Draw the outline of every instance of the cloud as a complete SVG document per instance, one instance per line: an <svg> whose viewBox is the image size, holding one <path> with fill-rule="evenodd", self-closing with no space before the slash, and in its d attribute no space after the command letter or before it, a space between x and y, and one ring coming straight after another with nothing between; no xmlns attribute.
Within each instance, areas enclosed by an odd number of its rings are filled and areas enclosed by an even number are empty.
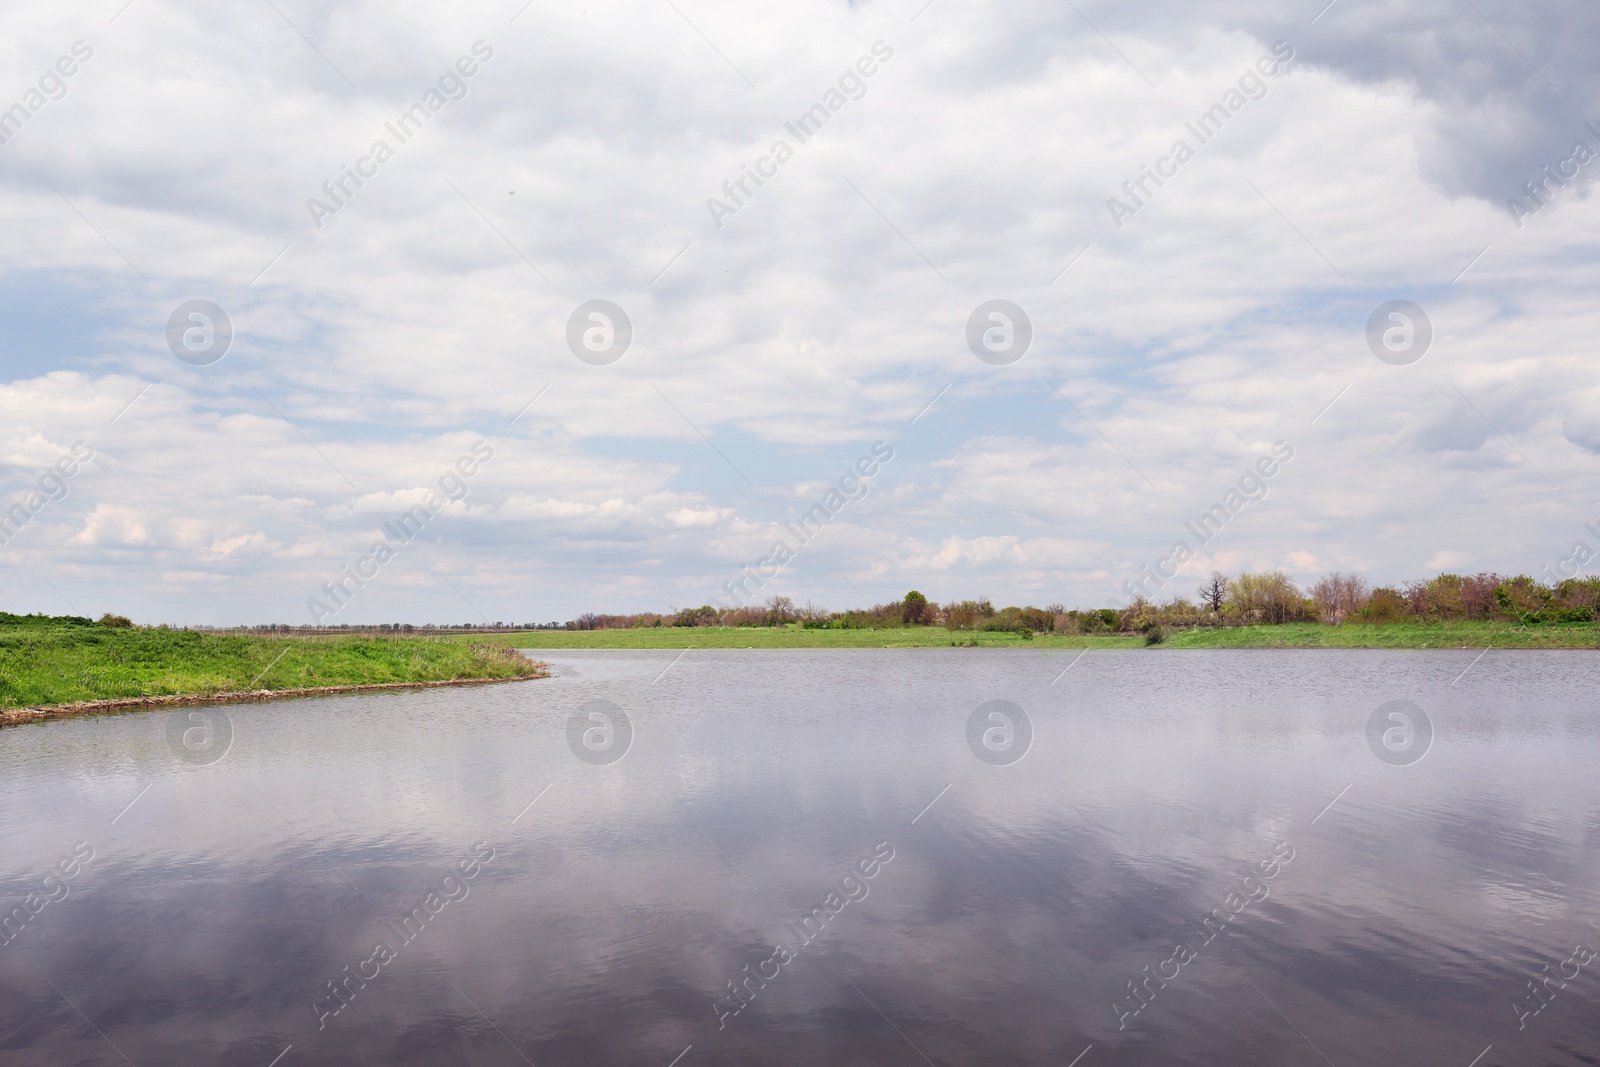
<svg viewBox="0 0 1600 1067"><path fill-rule="evenodd" d="M1440 550L1428 561L1427 566L1432 570L1444 572L1457 570L1468 567L1473 561L1473 557L1470 553L1447 550Z"/></svg>
<svg viewBox="0 0 1600 1067"><path fill-rule="evenodd" d="M19 578L18 608L53 607L45 576L79 602L173 623L299 621L305 600L478 439L495 457L350 613L353 621L457 617L456 584L493 616L522 619L705 601L735 569L769 552L773 531L880 438L897 450L870 494L799 557L777 592L844 605L857 593L1104 603L1275 440L1292 441L1297 458L1207 552L1228 566L1369 567L1377 580L1403 580L1455 551L1496 570L1534 569L1591 517L1600 433L1586 413L1599 221L1583 173L1519 228L1504 203L1582 137L1600 72L1585 46L1600 15L1584 5L1335 4L1315 20L1302 2L1127 5L1071 7L935 6L918 17L883 2L760 10L705 4L695 19L727 61L670 10L530 9L525 13L340 3L298 22L320 55L269 9L134 5L114 23L85 23L59 6L22 4L0 60L20 87L80 38L95 50L67 88L2 147L0 268L13 299L0 326L0 491L19 493L77 439L98 453L65 500L0 551ZM978 362L964 340L972 308L998 296L1027 308L1035 333L1026 357L1004 368ZM1420 302L1435 327L1430 352L1405 368L1378 362L1363 337L1369 313L1395 297ZM233 347L210 367L178 362L166 346L168 316L192 298L216 301L233 321ZM595 297L620 303L634 326L628 353L609 367L581 363L566 347L568 316ZM1295 59L1203 145L1185 129L1280 40ZM494 55L404 144L386 127L480 40ZM855 98L802 144L790 124L878 42L891 51ZM1181 138L1195 139L1195 156L1118 230L1106 203ZM318 229L305 203L383 138L395 154ZM705 206L780 138L796 152L717 228Z"/></svg>
<svg viewBox="0 0 1600 1067"><path fill-rule="evenodd" d="M140 512L136 509L114 505L99 504L95 506L87 518L83 528L72 540L73 544L89 546L131 546L148 544L150 540Z"/></svg>

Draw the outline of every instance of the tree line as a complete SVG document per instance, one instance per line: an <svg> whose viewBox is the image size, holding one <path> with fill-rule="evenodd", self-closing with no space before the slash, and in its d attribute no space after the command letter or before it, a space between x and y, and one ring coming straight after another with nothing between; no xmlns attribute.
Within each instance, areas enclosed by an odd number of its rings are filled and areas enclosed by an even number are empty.
<svg viewBox="0 0 1600 1067"><path fill-rule="evenodd" d="M1600 615L1600 577L1566 579L1550 585L1528 576L1440 574L1434 578L1373 587L1360 575L1332 572L1302 590L1281 570L1230 576L1214 571L1197 589L1194 598L1178 596L1161 603L1140 597L1124 608L1067 609L1061 604L995 607L988 598L936 603L914 589L901 600L836 613L807 601L802 607L783 595L769 598L766 603L724 610L708 604L661 613L611 614L586 613L565 624L568 630L725 626L883 629L910 626L940 626L959 631L1002 631L1033 634L1143 633L1158 640L1169 629L1297 623L1337 625L1464 620L1499 620L1525 624L1590 622Z"/></svg>

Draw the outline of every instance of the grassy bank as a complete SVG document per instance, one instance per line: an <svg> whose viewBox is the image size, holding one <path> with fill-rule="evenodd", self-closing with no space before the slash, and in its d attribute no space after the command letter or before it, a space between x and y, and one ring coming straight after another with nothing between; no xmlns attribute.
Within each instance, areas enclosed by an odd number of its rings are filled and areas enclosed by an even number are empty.
<svg viewBox="0 0 1600 1067"><path fill-rule="evenodd" d="M324 687L436 682L469 679L508 679L540 676L541 667L505 647L428 638L322 637L308 639L137 628L109 628L81 620L0 615L0 709L137 697L210 694L266 689L275 691Z"/></svg>
<svg viewBox="0 0 1600 1067"><path fill-rule="evenodd" d="M1031 640L1010 632L952 631L939 626L881 629L806 629L790 626L779 628L747 627L662 627L577 631L552 630L453 636L446 640L488 642L508 647L542 649L825 648L874 648L975 646L1037 649L1086 647L1145 649L1144 638L1137 634L1036 634ZM1510 648L1581 649L1600 648L1600 623L1553 624L1526 626L1496 621L1455 621L1434 623L1348 624L1340 626L1306 623L1173 631L1150 650L1213 648Z"/></svg>
<svg viewBox="0 0 1600 1067"><path fill-rule="evenodd" d="M1101 648L1142 646L1139 636L1036 634L1032 641L1012 632L951 631L941 627L917 627L886 629L807 629L793 626L778 628L748 627L671 627L574 631L550 630L454 637L458 640L489 641L508 647L540 649L551 648L675 649L694 648L869 648L978 646L1029 648L1092 647Z"/></svg>
<svg viewBox="0 0 1600 1067"><path fill-rule="evenodd" d="M1382 625L1345 624L1340 626L1304 623L1173 632L1161 647L1186 648L1418 648L1579 649L1600 649L1600 623L1551 624L1524 626L1509 622L1491 621L1453 621L1434 623L1397 623Z"/></svg>

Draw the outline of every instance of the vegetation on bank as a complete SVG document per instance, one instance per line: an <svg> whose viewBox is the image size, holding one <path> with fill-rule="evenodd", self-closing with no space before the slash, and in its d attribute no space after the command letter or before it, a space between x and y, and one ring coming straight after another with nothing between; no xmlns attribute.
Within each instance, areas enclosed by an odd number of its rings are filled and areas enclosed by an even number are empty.
<svg viewBox="0 0 1600 1067"><path fill-rule="evenodd" d="M723 610L707 605L666 614L606 615L587 613L565 624L570 631L719 627L775 628L797 624L806 629L867 630L938 626L954 631L1084 635L1123 634L1153 635L1157 644L1173 630L1309 623L1333 626L1469 621L1514 623L1519 626L1585 623L1600 619L1600 577L1567 579L1548 585L1528 576L1442 574L1432 579L1372 588L1361 577L1333 572L1302 592L1283 572L1245 573L1232 578L1214 571L1191 598L1180 595L1160 603L1138 592L1127 607L1068 611L1062 604L997 608L986 598L938 604L913 589L903 600L835 613L808 603L801 608L786 597L771 597L766 604Z"/></svg>
<svg viewBox="0 0 1600 1067"><path fill-rule="evenodd" d="M775 596L762 605L720 610L708 604L664 614L608 615L585 613L558 630L546 627L507 642L528 647L680 648L689 647L877 647L1014 644L1032 641L1065 646L1147 644L1188 648L1257 647L1598 647L1600 578L1568 579L1546 584L1528 576L1442 574L1432 579L1372 588L1358 576L1334 572L1302 591L1282 571L1228 576L1213 572L1192 598L1177 596L1160 603L1141 594L1125 607L1068 611L1063 605L994 607L987 598L938 604L913 590L902 600L839 613Z"/></svg>
<svg viewBox="0 0 1600 1067"><path fill-rule="evenodd" d="M1343 648L1436 649L1600 649L1600 622L1535 626L1495 620L1458 620L1427 622L1402 622L1385 625L1325 625L1317 623L1292 623L1220 628L1199 628L1171 633L1159 646L1180 649Z"/></svg>
<svg viewBox="0 0 1600 1067"><path fill-rule="evenodd" d="M116 616L98 623L82 617L20 616L0 613L0 709L122 698L340 686L537 677L541 667L502 645L445 641L434 638L326 637L276 637L137 627Z"/></svg>
<svg viewBox="0 0 1600 1067"><path fill-rule="evenodd" d="M1093 649L1401 648L1600 649L1600 622L1531 627L1509 622L1468 620L1451 622L1410 622L1378 626L1295 623L1226 627L1203 627L1169 632L1157 643L1140 633L1038 634L1026 639L1020 633L1001 631L951 632L941 627L922 626L864 630L810 629L794 624L778 628L724 627L616 629L583 631L531 631L449 637L445 640L480 641L527 649L660 649L895 648L970 647L1048 650Z"/></svg>
<svg viewBox="0 0 1600 1067"><path fill-rule="evenodd" d="M687 648L819 648L1014 647L1071 647L1128 648L1143 644L1138 635L1101 634L1092 636L1053 634L1027 636L1011 631L981 631L953 634L941 627L930 626L865 629L808 629L796 624L777 627L723 627L607 629L586 631L544 630L475 635L454 635L448 639L490 642L508 647L535 649L578 648L613 648L680 650Z"/></svg>

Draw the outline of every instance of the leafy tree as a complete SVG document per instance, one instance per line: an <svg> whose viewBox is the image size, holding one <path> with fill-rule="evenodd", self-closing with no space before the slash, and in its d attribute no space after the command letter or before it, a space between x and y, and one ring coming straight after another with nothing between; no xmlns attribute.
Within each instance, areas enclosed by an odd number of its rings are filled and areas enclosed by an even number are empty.
<svg viewBox="0 0 1600 1067"><path fill-rule="evenodd" d="M902 622L907 625L924 625L930 623L932 612L927 598L917 590L912 590L905 595L902 608Z"/></svg>

